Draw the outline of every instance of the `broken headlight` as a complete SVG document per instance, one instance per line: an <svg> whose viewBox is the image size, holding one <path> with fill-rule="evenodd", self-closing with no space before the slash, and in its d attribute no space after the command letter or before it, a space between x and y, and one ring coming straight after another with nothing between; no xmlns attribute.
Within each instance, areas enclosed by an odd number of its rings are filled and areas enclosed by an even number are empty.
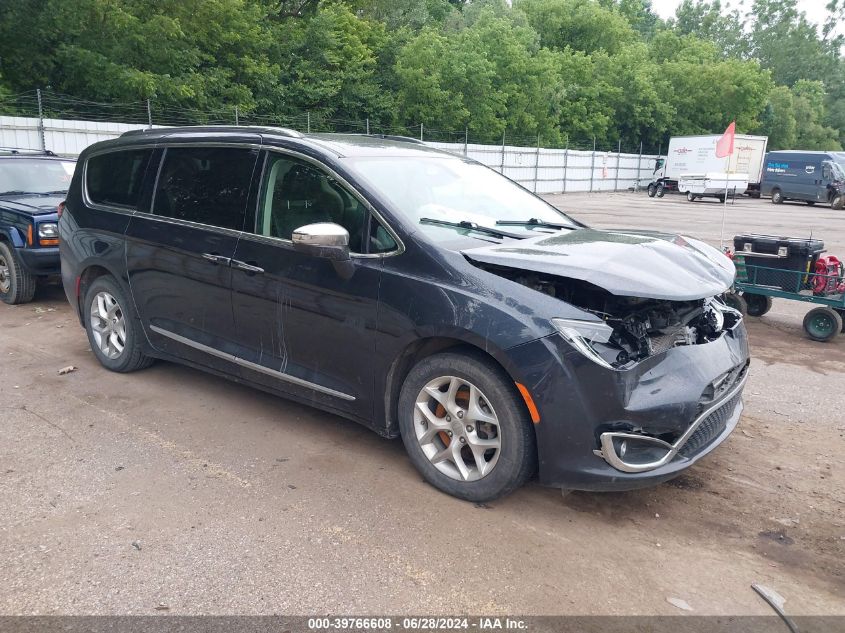
<svg viewBox="0 0 845 633"><path fill-rule="evenodd" d="M594 362L609 369L614 369L610 362L603 357L599 350L609 342L614 329L602 321L588 321L560 318L552 318L551 323L555 328L575 349Z"/></svg>

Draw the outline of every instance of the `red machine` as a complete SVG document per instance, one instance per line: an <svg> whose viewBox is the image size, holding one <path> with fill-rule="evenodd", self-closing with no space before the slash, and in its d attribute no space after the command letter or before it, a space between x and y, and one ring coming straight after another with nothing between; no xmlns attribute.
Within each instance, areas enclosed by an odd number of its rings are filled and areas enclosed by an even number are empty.
<svg viewBox="0 0 845 633"><path fill-rule="evenodd" d="M820 296L845 293L845 264L835 256L830 255L826 257L821 257L817 260L814 271L816 274L813 278L812 283L813 295Z"/></svg>

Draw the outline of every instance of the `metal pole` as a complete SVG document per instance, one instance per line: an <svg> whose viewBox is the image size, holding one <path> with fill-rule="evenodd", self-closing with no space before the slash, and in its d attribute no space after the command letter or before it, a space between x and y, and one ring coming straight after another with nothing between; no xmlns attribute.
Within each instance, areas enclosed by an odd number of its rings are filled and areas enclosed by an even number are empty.
<svg viewBox="0 0 845 633"><path fill-rule="evenodd" d="M370 127L369 118L366 118L366 134L369 135L370 135Z"/></svg>
<svg viewBox="0 0 845 633"><path fill-rule="evenodd" d="M146 105L148 117L148 129L152 129L153 124L152 123L151 103L149 98L147 98L146 101Z"/></svg>
<svg viewBox="0 0 845 633"><path fill-rule="evenodd" d="M424 127L423 123L420 123L420 141L423 141L423 133Z"/></svg>
<svg viewBox="0 0 845 633"><path fill-rule="evenodd" d="M638 159L638 164L635 190L639 191L639 184L641 172L641 164L643 144L641 140Z"/></svg>
<svg viewBox="0 0 845 633"><path fill-rule="evenodd" d="M618 183L620 166L621 156L621 138L618 142L617 157L617 162L615 175L614 186L614 192L618 191Z"/></svg>
<svg viewBox="0 0 845 633"><path fill-rule="evenodd" d="M307 111L306 113L307 133L310 133L311 131L310 115L310 111Z"/></svg>
<svg viewBox="0 0 845 633"><path fill-rule="evenodd" d="M237 127L239 124L239 110L237 104L234 108L235 124Z"/></svg>
<svg viewBox="0 0 845 633"><path fill-rule="evenodd" d="M505 131L503 131L502 143L501 150L501 158L500 173L504 176L505 158Z"/></svg>
<svg viewBox="0 0 845 633"><path fill-rule="evenodd" d="M466 126L465 129L465 133L464 152L464 156L467 157L468 155L468 126Z"/></svg>
<svg viewBox="0 0 845 633"><path fill-rule="evenodd" d="M594 136L593 149L591 159L590 183L589 188L589 192L593 192L594 174L595 163L596 143L596 139Z"/></svg>
<svg viewBox="0 0 845 633"><path fill-rule="evenodd" d="M43 114L42 97L41 89L39 87L37 91L38 119L38 129L42 151L46 151L46 140L45 135Z"/></svg>
<svg viewBox="0 0 845 633"><path fill-rule="evenodd" d="M534 183L534 193L537 193L538 185L539 157L540 159L540 136L538 133L537 140L537 146L535 158Z"/></svg>
<svg viewBox="0 0 845 633"><path fill-rule="evenodd" d="M567 141L567 145L564 152L563 174L562 189L562 193L566 193L567 183L567 177L568 155L568 138Z"/></svg>

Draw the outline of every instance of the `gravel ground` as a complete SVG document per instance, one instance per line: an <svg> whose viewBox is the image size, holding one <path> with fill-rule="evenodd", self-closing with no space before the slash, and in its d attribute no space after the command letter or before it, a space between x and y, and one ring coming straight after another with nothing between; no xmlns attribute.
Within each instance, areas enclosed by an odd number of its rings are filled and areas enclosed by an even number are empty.
<svg viewBox="0 0 845 633"><path fill-rule="evenodd" d="M351 422L183 367L162 362L134 375L112 374L99 367L59 288L45 286L30 305L0 308L0 382L4 396L0 427L0 614L309 614L314 613L681 614L667 599L685 600L696 614L772 614L749 586L757 581L783 594L790 614L845 614L845 478L841 458L845 428L845 337L824 345L807 340L799 329L807 306L778 301L769 316L747 319L754 358L743 417L736 432L721 448L669 484L629 493L567 495L532 484L499 502L478 506L444 496L422 482L404 455L401 442L385 440ZM680 198L649 199L643 194L566 195L549 198L593 226L675 229L718 243L721 207L715 202L688 203ZM728 208L727 232L756 231L823 238L832 252L845 256L845 212L743 199ZM70 364L78 369L63 376L57 371Z"/></svg>

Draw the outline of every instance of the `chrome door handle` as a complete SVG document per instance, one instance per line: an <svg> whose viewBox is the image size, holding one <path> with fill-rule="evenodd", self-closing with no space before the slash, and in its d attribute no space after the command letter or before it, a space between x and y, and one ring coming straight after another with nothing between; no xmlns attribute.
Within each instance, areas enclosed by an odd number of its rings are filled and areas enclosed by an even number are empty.
<svg viewBox="0 0 845 633"><path fill-rule="evenodd" d="M233 259L231 262L231 267L253 274L264 274L264 269L260 267L238 260Z"/></svg>
<svg viewBox="0 0 845 633"><path fill-rule="evenodd" d="M205 259L213 263L218 264L228 264L231 260L230 258L216 254L210 253L203 253L202 256Z"/></svg>

